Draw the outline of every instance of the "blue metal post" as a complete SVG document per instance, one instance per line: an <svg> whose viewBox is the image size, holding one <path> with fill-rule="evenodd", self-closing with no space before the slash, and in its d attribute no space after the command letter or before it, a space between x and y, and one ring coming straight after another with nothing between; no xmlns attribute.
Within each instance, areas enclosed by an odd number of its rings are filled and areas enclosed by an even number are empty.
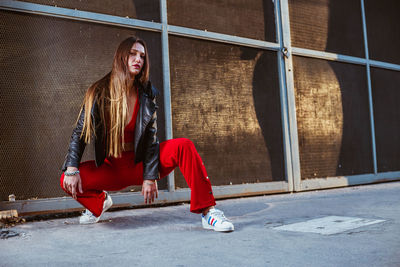
<svg viewBox="0 0 400 267"><path fill-rule="evenodd" d="M277 53L278 66L280 93L282 121L284 153L285 167L285 171L286 179L288 183L288 190L292 192L294 189L293 182L293 169L291 157L290 133L289 130L288 105L286 81L285 61L282 55L283 44L282 29L282 22L280 4L280 0L275 1L276 27L276 34L277 38L280 48Z"/></svg>
<svg viewBox="0 0 400 267"><path fill-rule="evenodd" d="M373 110L372 88L371 83L370 67L369 56L368 44L367 33L366 22L365 13L364 0L361 0L361 6L362 18L363 26L364 44L365 48L366 68L367 73L368 89L369 104L370 116L371 132L373 160L374 174L376 175L378 171L377 168L376 142L375 135L374 117Z"/></svg>
<svg viewBox="0 0 400 267"><path fill-rule="evenodd" d="M299 191L301 188L301 181L300 162L298 142L297 120L296 115L296 105L295 101L294 80L293 72L292 51L290 32L289 7L288 0L281 0L280 3L281 18L282 46L282 52L284 55L286 86L287 105L288 115L290 145L292 170L294 189L295 191Z"/></svg>

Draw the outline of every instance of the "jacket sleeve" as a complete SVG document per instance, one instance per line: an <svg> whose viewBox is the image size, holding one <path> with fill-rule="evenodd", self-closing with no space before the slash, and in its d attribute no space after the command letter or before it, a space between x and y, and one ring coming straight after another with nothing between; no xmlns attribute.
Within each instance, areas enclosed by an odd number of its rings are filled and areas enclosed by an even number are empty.
<svg viewBox="0 0 400 267"><path fill-rule="evenodd" d="M64 163L62 167L62 171L64 171L69 167L78 167L85 148L86 144L82 138L81 140L81 135L83 128L85 112L84 106L81 112L77 123L75 128L72 133L70 140L68 151L67 155L66 155Z"/></svg>
<svg viewBox="0 0 400 267"><path fill-rule="evenodd" d="M154 180L159 178L159 142L157 136L157 115L156 110L146 128L144 141L145 143L145 150L143 164L143 180ZM155 104L155 97L152 102Z"/></svg>

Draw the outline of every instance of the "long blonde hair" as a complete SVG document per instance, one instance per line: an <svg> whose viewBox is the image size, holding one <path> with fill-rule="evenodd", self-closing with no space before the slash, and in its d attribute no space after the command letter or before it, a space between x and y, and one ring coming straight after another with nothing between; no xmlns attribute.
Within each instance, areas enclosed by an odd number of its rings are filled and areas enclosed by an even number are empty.
<svg viewBox="0 0 400 267"><path fill-rule="evenodd" d="M89 87L84 98L80 113L85 109L83 130L81 136L86 143L90 143L95 131L93 127L91 111L95 99L97 102L100 113L101 122L106 132L107 156L118 157L122 154L123 146L124 130L127 123L128 111L127 97L130 91L137 87L145 87L149 78L149 63L147 47L144 41L136 37L130 37L121 42L115 53L111 72ZM129 71L128 64L128 60L131 48L135 42L142 44L145 49L145 58L142 70L133 80Z"/></svg>

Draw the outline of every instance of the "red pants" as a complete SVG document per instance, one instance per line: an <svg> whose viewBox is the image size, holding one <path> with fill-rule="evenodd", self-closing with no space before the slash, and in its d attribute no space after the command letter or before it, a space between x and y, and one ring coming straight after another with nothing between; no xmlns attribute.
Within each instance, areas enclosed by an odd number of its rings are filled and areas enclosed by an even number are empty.
<svg viewBox="0 0 400 267"><path fill-rule="evenodd" d="M81 163L79 167L82 184L83 194L77 193L77 201L90 211L96 216L100 216L103 208L103 204L105 197L103 190L108 191L117 191L132 185L142 185L143 181L143 163L134 164L134 151L123 152L122 157L118 158L107 158L101 166L97 167L94 161L88 161ZM159 169L161 178L166 176L178 166L191 190L191 202L190 211L196 213L201 213L202 209L215 205L215 201L212 193L211 184L209 180L203 163L193 143L189 139L181 138L165 141L160 144L160 162ZM61 187L65 190L63 186L64 174L61 175Z"/></svg>

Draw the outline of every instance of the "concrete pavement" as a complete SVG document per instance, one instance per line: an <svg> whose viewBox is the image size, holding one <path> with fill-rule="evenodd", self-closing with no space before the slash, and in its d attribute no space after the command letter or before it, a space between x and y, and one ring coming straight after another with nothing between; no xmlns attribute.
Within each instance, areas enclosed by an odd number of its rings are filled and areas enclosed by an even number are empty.
<svg viewBox="0 0 400 267"><path fill-rule="evenodd" d="M400 182L387 183L328 190L233 199L218 201L218 206L235 225L235 231L231 233L219 233L202 229L200 216L189 212L189 204L164 207L122 210L106 213L100 223L86 226L78 225L78 217L30 222L10 228L20 236L0 240L0 266L308 266L400 266ZM335 216L358 218L365 220L382 220L377 223L360 227L335 234L327 235L315 233L280 230L276 227L328 217ZM341 220L336 219L334 223L341 225ZM330 225L316 228L322 229Z"/></svg>

